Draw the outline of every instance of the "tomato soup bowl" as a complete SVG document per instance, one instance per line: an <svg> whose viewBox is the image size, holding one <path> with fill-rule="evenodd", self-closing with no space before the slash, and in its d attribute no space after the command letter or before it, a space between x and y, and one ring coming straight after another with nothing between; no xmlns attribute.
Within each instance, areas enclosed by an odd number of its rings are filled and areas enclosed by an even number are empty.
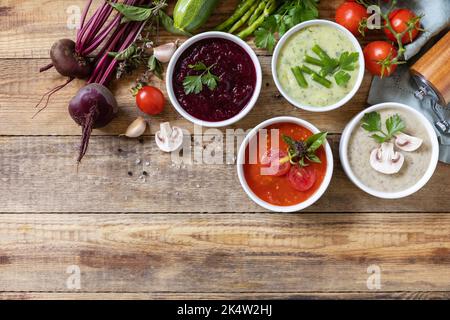
<svg viewBox="0 0 450 320"><path fill-rule="evenodd" d="M286 206L272 204L262 199L253 192L246 179L244 166L245 166L247 148L252 138L257 138L257 136L259 131L273 125L286 123L300 126L308 130L313 134L319 133L321 131L316 127L307 121L294 117L283 116L281 117L277 117L264 121L249 132L240 146L237 158L237 169L238 177L242 187L251 200L262 207L271 211L278 212L283 212L287 213L300 211L314 204L326 191L330 183L332 177L334 164L333 163L333 155L329 143L327 142L322 146L326 160L326 167L322 181L320 185L309 198L297 204Z"/></svg>
<svg viewBox="0 0 450 320"><path fill-rule="evenodd" d="M238 37L224 32L211 31L202 33L190 38L179 47L172 58L168 66L166 80L166 85L170 101L177 111L182 117L195 124L207 127L221 127L228 126L237 122L246 116L252 109L256 103L259 97L262 85L262 69L258 57L249 45ZM255 80L253 93L247 103L238 113L231 117L220 121L209 121L200 119L192 115L183 108L178 99L174 87L174 79L176 75L178 61L182 58L184 53L197 43L209 39L221 39L228 40L239 46L248 56L249 62L253 64L255 72ZM214 54L219 54L219 52L214 52Z"/></svg>
<svg viewBox="0 0 450 320"><path fill-rule="evenodd" d="M276 45L272 59L272 73L274 81L279 91L288 102L296 107L307 111L316 112L324 112L338 109L352 99L359 89L363 80L365 67L365 63L362 49L356 37L345 28L334 22L326 20L317 19L304 22L297 25L288 31L280 40ZM345 39L349 40L354 48L353 52L357 52L359 54L358 61L358 70L355 83L350 91L345 96L335 103L324 106L318 106L308 105L292 98L283 87L279 79L278 62L281 52L286 44L295 34L312 26L328 27L343 34ZM303 60L299 56L299 64L303 64Z"/></svg>

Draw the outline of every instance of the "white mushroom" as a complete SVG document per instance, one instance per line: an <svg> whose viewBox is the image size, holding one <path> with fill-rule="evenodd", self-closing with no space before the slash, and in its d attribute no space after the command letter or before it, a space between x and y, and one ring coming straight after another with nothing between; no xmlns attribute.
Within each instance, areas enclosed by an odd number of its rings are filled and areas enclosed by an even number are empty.
<svg viewBox="0 0 450 320"><path fill-rule="evenodd" d="M147 122L144 118L140 117L139 116L136 120L131 123L127 130L125 134L124 134L120 136L125 136L129 138L137 138L141 136L145 133L147 126Z"/></svg>
<svg viewBox="0 0 450 320"><path fill-rule="evenodd" d="M183 142L183 133L181 128L175 127L171 127L170 122L160 124L160 131L156 133L155 138L157 144L160 149L165 152L173 152L178 150L182 146Z"/></svg>
<svg viewBox="0 0 450 320"><path fill-rule="evenodd" d="M394 151L394 143L382 143L380 147L372 151L370 157L370 164L372 168L381 173L386 174L394 174L399 172L404 162L404 156L400 153Z"/></svg>
<svg viewBox="0 0 450 320"><path fill-rule="evenodd" d="M168 63L171 59L177 49L177 43L167 43L154 48L154 49L153 53L156 59L162 63Z"/></svg>
<svg viewBox="0 0 450 320"><path fill-rule="evenodd" d="M404 151L411 152L417 150L421 145L423 141L422 139L408 135L403 133L400 133L395 136L395 145L400 149Z"/></svg>

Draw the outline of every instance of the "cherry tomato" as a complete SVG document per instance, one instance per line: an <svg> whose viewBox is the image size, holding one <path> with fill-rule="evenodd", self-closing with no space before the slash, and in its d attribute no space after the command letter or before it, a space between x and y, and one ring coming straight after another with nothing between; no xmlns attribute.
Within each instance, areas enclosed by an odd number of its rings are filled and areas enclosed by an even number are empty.
<svg viewBox="0 0 450 320"><path fill-rule="evenodd" d="M290 183L291 183L292 187L299 191L306 191L310 189L314 184L316 182L317 178L316 172L312 166L302 167L297 165L291 167L288 177Z"/></svg>
<svg viewBox="0 0 450 320"><path fill-rule="evenodd" d="M348 30L355 35L359 35L359 30L360 24L363 20L368 18L367 9L362 5L358 3L352 2L346 2L341 5L337 9L335 18L336 22L344 27Z"/></svg>
<svg viewBox="0 0 450 320"><path fill-rule="evenodd" d="M266 154L262 156L261 160L261 164L268 169L264 173L267 175L278 176L282 176L288 173L291 166L290 162L287 159L287 152L280 150L269 150ZM280 161L283 162L284 163L280 163Z"/></svg>
<svg viewBox="0 0 450 320"><path fill-rule="evenodd" d="M140 110L147 114L152 115L158 115L163 111L165 103L165 99L163 93L157 88L150 86L145 86L139 90L136 99L136 103Z"/></svg>
<svg viewBox="0 0 450 320"><path fill-rule="evenodd" d="M385 41L373 41L366 46L363 51L365 60L366 68L372 75L383 76L389 76L396 71L397 65L391 63L391 60L397 56L397 51L394 46L390 43Z"/></svg>
<svg viewBox="0 0 450 320"><path fill-rule="evenodd" d="M414 28L408 32L403 36L401 40L403 44L409 43L413 41L418 35L420 27L420 22L418 18L415 13L408 9L396 9L390 13L389 18L390 23L395 32L401 33L408 29L409 24L414 24ZM384 31L389 40L397 41L395 37L389 29L385 26Z"/></svg>

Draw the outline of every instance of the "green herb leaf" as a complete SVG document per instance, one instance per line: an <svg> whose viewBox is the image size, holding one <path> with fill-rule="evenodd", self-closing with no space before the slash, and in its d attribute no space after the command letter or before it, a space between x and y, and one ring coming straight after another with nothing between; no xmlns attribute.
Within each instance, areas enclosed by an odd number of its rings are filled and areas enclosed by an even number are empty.
<svg viewBox="0 0 450 320"><path fill-rule="evenodd" d="M326 142L327 132L319 132L309 137L306 141L307 149L308 147L307 152L310 153L314 152L321 146Z"/></svg>
<svg viewBox="0 0 450 320"><path fill-rule="evenodd" d="M200 93L203 89L202 77L198 76L188 76L184 79L183 84L185 93L188 95L192 93L196 94Z"/></svg>
<svg viewBox="0 0 450 320"><path fill-rule="evenodd" d="M351 71L355 70L356 66L356 62L358 61L359 57L359 53L357 52L353 52L351 53L347 52L343 52L339 58L339 64L340 68L344 70Z"/></svg>
<svg viewBox="0 0 450 320"><path fill-rule="evenodd" d="M321 161L319 157L313 153L310 153L306 155L306 157L310 162L317 163L321 163Z"/></svg>
<svg viewBox="0 0 450 320"><path fill-rule="evenodd" d="M382 143L388 141L393 138L394 135L404 130L406 126L405 123L398 114L396 114L386 119L386 124L387 134L382 130L381 117L379 113L374 111L375 112L366 113L362 120L362 127L369 132L377 132L376 134L372 134L371 137L377 141L378 143Z"/></svg>
<svg viewBox="0 0 450 320"><path fill-rule="evenodd" d="M351 78L350 74L346 72L341 70L334 75L334 78L337 84L342 87L346 87L348 83Z"/></svg>
<svg viewBox="0 0 450 320"><path fill-rule="evenodd" d="M381 131L381 117L379 113L374 111L373 112L367 113L363 116L362 121L362 126L366 131L373 132Z"/></svg>
<svg viewBox="0 0 450 320"><path fill-rule="evenodd" d="M404 122L398 114L395 114L387 119L386 122L386 128L388 132L389 138L392 138L395 134L400 132L404 130L406 126Z"/></svg>
<svg viewBox="0 0 450 320"><path fill-rule="evenodd" d="M381 144L382 143L383 143L387 140L385 136L382 136L377 134L374 134L370 136L377 141L377 142Z"/></svg>
<svg viewBox="0 0 450 320"><path fill-rule="evenodd" d="M147 8L127 5L122 3L115 3L109 2L109 3L112 7L123 15L122 22L123 23L131 21L145 21L149 19L154 11L153 10L152 8Z"/></svg>
<svg viewBox="0 0 450 320"><path fill-rule="evenodd" d="M202 82L203 84L208 86L208 87L211 91L217 88L219 80L220 80L219 77L215 76L209 72L202 77Z"/></svg>
<svg viewBox="0 0 450 320"><path fill-rule="evenodd" d="M208 67L201 61L193 65L189 65L188 67L196 71L204 71L199 75L194 75L188 76L184 79L183 83L184 89L186 94L190 94L192 93L196 94L200 93L203 89L203 85L206 85L211 91L217 88L220 78L217 76L211 73L211 69L215 66L215 64Z"/></svg>
<svg viewBox="0 0 450 320"><path fill-rule="evenodd" d="M174 22L172 18L165 13L164 11L160 11L159 14L159 16L161 23L166 30L167 31L170 33L177 35L190 36L192 36L193 35L185 31L179 29L174 26Z"/></svg>
<svg viewBox="0 0 450 320"><path fill-rule="evenodd" d="M133 56L136 52L137 48L135 44L132 44L126 49L121 52L109 52L108 55L115 58L116 60L120 61L124 61L129 59L133 57Z"/></svg>
<svg viewBox="0 0 450 320"><path fill-rule="evenodd" d="M318 18L317 0L287 0L283 1L277 1L281 4L274 14L268 16L264 21L261 27L254 32L255 38L255 43L257 47L272 51L276 43L278 37L282 36L290 29L299 23L304 21Z"/></svg>
<svg viewBox="0 0 450 320"><path fill-rule="evenodd" d="M197 71L203 71L208 69L208 67L202 62L198 62L194 65L190 65L188 66L189 68L194 70Z"/></svg>
<svg viewBox="0 0 450 320"><path fill-rule="evenodd" d="M282 138L285 143L290 147L288 148L295 148L295 140L290 137L286 135L282 135Z"/></svg>
<svg viewBox="0 0 450 320"><path fill-rule="evenodd" d="M156 76L160 79L163 79L162 72L163 74L163 68L162 63L158 60L156 58L153 54L149 59L148 62L147 68Z"/></svg>

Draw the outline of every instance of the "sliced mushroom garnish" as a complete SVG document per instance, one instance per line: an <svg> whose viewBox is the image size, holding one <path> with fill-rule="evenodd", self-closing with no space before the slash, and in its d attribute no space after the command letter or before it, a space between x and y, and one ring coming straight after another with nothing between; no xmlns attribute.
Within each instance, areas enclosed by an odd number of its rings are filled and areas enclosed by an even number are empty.
<svg viewBox="0 0 450 320"><path fill-rule="evenodd" d="M370 159L370 164L374 170L384 174L394 174L399 172L404 162L404 156L400 153L394 151L394 144L384 142L379 148L375 149L371 152Z"/></svg>
<svg viewBox="0 0 450 320"><path fill-rule="evenodd" d="M404 151L411 152L417 150L422 144L423 140L419 138L402 133L400 133L395 136L395 145L400 149Z"/></svg>
<svg viewBox="0 0 450 320"><path fill-rule="evenodd" d="M181 128L177 127L171 127L170 122L160 124L160 131L156 133L155 138L157 144L160 149L165 152L173 152L178 150L182 146L183 142L183 132Z"/></svg>

